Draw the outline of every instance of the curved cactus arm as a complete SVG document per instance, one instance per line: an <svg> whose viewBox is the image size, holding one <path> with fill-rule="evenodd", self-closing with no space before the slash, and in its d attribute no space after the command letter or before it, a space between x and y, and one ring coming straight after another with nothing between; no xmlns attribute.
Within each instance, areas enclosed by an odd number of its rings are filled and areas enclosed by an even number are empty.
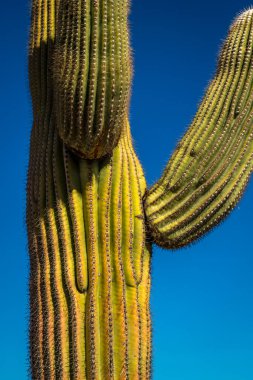
<svg viewBox="0 0 253 380"><path fill-rule="evenodd" d="M151 235L157 244L167 248L178 248L186 245L201 237L225 218L237 203L242 195L253 169L253 9L240 14L233 23L220 54L216 73L206 93L192 124L179 143L159 181L148 191L145 201L145 211Z"/></svg>

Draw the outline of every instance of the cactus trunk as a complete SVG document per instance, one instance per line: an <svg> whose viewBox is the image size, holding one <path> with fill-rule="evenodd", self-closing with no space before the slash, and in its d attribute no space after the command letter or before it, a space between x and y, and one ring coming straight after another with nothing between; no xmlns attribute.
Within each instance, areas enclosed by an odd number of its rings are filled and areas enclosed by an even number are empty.
<svg viewBox="0 0 253 380"><path fill-rule="evenodd" d="M32 10L29 67L34 116L28 181L27 218L31 265L30 290L31 313L30 326L30 342L31 370L33 379L148 379L150 375L151 342L149 302L150 286L150 246L146 245L144 212L142 200L146 187L142 169L133 149L127 118L127 110L131 73L127 23L128 1L106 1L34 0Z"/></svg>
<svg viewBox="0 0 253 380"><path fill-rule="evenodd" d="M138 160L133 150L127 123L119 143L112 155L100 160L87 160L75 157L60 140L54 125L52 116L47 127L45 123L41 131L35 125L32 134L28 194L28 219L31 261L30 297L31 301L31 327L30 334L32 379L148 379L150 375L151 342L149 302L150 282L150 250L145 241L145 230L142 198L146 187L144 177ZM39 169L32 164L39 162ZM38 140L39 133L44 137Z"/></svg>

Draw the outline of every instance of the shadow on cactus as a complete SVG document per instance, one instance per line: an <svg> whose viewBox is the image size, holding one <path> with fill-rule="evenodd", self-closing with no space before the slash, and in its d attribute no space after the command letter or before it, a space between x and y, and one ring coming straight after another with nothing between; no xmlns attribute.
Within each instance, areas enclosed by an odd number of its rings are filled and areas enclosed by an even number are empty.
<svg viewBox="0 0 253 380"><path fill-rule="evenodd" d="M201 237L226 217L240 199L253 168L253 11L249 10L241 14L233 23L220 54L217 71L205 95L192 124L176 148L161 178L152 188L147 190L142 169L133 147L128 120L128 109L132 70L128 31L129 1L69 0L33 0L31 19L29 70L34 118L32 131L27 191L27 222L30 256L30 365L32 379L151 379L151 326L149 305L151 242L172 249L183 247Z"/></svg>

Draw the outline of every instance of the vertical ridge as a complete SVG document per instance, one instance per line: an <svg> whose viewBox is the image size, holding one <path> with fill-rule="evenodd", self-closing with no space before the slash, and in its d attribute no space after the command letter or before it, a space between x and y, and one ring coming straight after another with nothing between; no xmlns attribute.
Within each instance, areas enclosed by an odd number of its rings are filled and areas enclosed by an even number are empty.
<svg viewBox="0 0 253 380"><path fill-rule="evenodd" d="M84 295L76 291L75 280L75 271L73 257L73 244L70 232L70 220L66 206L67 204L67 193L65 179L62 147L55 132L54 140L53 155L53 166L54 188L56 200L56 211L59 234L60 247L64 282L64 286L66 290L69 316L69 334L70 356L69 360L70 372L72 378L75 379L85 378L85 354L84 339L85 335L84 326Z"/></svg>
<svg viewBox="0 0 253 380"><path fill-rule="evenodd" d="M78 289L82 294L87 290L88 284L87 254L87 244L86 242L87 238L84 223L83 214L83 210L82 193L81 184L79 174L79 167L78 162L75 162L69 151L68 152L64 145L64 163L67 187L68 196L70 211L71 218L73 227L73 237L75 248L75 262L76 280Z"/></svg>
<svg viewBox="0 0 253 380"><path fill-rule="evenodd" d="M100 311L101 351L100 355L102 363L101 366L102 377L110 379L114 378L113 337L113 320L112 277L111 248L110 241L110 218L109 220L111 202L110 198L112 185L112 165L111 158L108 158L101 163L99 181L98 200L99 222L100 250L101 249L100 255L102 264L101 283L101 306Z"/></svg>
<svg viewBox="0 0 253 380"><path fill-rule="evenodd" d="M126 305L125 284L123 268L121 256L121 222L122 218L121 214L122 206L122 167L123 163L122 150L120 146L117 146L114 152L113 159L113 169L111 201L112 206L110 211L111 231L111 239L113 270L113 319L114 323L113 328L114 354L115 372L120 377L118 378L128 379L128 343L127 326Z"/></svg>
<svg viewBox="0 0 253 380"><path fill-rule="evenodd" d="M86 332L87 336L86 345L87 367L87 374L88 378L93 379L100 378L101 375L99 366L100 362L100 354L99 349L100 343L99 328L100 330L99 317L100 284L101 269L98 248L98 221L97 198L97 188L98 168L96 160L89 162L83 159L80 163L80 176L83 190L84 220L88 238L87 242L89 251L88 260L89 290L87 295L86 312L87 310L86 323Z"/></svg>

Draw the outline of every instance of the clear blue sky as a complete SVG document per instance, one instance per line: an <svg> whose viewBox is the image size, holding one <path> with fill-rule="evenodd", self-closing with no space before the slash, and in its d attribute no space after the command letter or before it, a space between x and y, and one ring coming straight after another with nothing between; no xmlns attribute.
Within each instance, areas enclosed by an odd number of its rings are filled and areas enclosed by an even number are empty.
<svg viewBox="0 0 253 380"><path fill-rule="evenodd" d="M228 220L221 226L192 247L174 253L154 248L152 269L153 281L151 301L153 320L153 380L253 380L253 259L252 248L253 182L252 180L243 199ZM143 165L149 185L153 183L159 176L180 137L192 119L206 87L214 72L218 52L231 21L238 12L250 6L250 2L241 0L215 0L207 2L181 0L176 2L165 0L132 0L131 29L134 60L134 78L130 116L135 146ZM1 52L0 68L1 84L1 105L0 109L1 131L0 148L2 173L1 177L0 198L2 202L0 225L1 252L0 281L1 310L0 317L1 335L0 358L0 378L4 380L27 380L28 261L25 225L25 189L29 144L29 136L32 120L27 74L27 42L29 23L29 0L2 1L0 26Z"/></svg>

